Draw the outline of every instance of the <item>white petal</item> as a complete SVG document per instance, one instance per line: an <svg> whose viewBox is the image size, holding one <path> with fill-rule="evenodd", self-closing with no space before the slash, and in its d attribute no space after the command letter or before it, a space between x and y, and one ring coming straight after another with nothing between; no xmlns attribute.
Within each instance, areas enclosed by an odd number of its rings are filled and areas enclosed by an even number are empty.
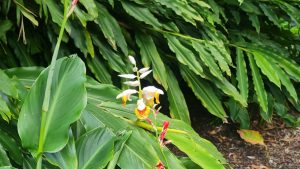
<svg viewBox="0 0 300 169"><path fill-rule="evenodd" d="M130 55L128 57L130 62L134 65L136 65L136 62L134 57Z"/></svg>
<svg viewBox="0 0 300 169"><path fill-rule="evenodd" d="M137 90L132 89L128 89L124 91L119 94L118 94L116 98L118 99L124 96L126 96L130 99L127 100L131 99L129 98L131 94L134 94L138 92Z"/></svg>
<svg viewBox="0 0 300 169"><path fill-rule="evenodd" d="M157 91L155 91L162 95L165 93L160 89L157 89Z"/></svg>
<svg viewBox="0 0 300 169"><path fill-rule="evenodd" d="M146 67L141 69L140 68L139 73L142 73L140 74L144 73L149 70L149 67Z"/></svg>
<svg viewBox="0 0 300 169"><path fill-rule="evenodd" d="M148 92L153 93L158 89L154 86L148 86L143 88L143 92Z"/></svg>
<svg viewBox="0 0 300 169"><path fill-rule="evenodd" d="M128 81L124 82L124 84L135 87L140 85L139 81Z"/></svg>
<svg viewBox="0 0 300 169"><path fill-rule="evenodd" d="M136 76L133 74L120 74L122 75L117 75L120 77L130 79L134 79Z"/></svg>
<svg viewBox="0 0 300 169"><path fill-rule="evenodd" d="M140 77L142 80L144 78L152 72L152 70L148 70L150 71L147 71L141 74Z"/></svg>
<svg viewBox="0 0 300 169"><path fill-rule="evenodd" d="M134 71L132 72L137 72L138 68L136 67L135 66L132 70Z"/></svg>
<svg viewBox="0 0 300 169"><path fill-rule="evenodd" d="M144 110L146 106L143 100L144 99L139 99L137 102L137 109L140 110Z"/></svg>

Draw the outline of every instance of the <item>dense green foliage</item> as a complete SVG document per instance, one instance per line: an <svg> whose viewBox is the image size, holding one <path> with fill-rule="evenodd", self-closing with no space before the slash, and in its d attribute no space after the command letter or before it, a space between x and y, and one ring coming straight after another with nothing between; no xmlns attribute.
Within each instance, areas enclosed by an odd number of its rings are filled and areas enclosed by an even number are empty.
<svg viewBox="0 0 300 169"><path fill-rule="evenodd" d="M57 103L49 105L49 113L46 121L40 121L41 117L43 101L48 69L39 68L34 66L46 67L50 64L51 58L63 20L63 2L53 0L37 0L30 2L19 0L2 0L0 4L0 112L2 119L0 129L0 165L30 168L35 166L35 161L28 152L34 156L47 151L43 158L49 168L54 165L64 168L70 166L82 168L101 167L117 165L122 168L129 168L135 165L139 168L152 168L160 158L168 168L185 168L184 164L190 164L191 160L204 168L221 168L225 161L213 145L197 135L190 126L190 114L187 108L189 103L184 96L185 92L179 88L188 85L205 108L212 114L226 122L229 116L232 121L240 123L242 128L249 128L250 118L249 106L256 110L264 121L271 122L274 112L291 125L300 124L300 118L288 113L292 110L300 111L300 104L298 99L300 75L299 63L300 47L300 2L296 0L291 1L277 0L264 1L246 0L202 0L156 0L152 1L140 0L81 0L66 24L66 32L63 37L53 77L51 99L56 99ZM179 159L166 148L162 151L151 134L128 122L136 118L133 113L134 104L124 108L115 98L119 91L114 86L125 88L115 75L132 71L127 57L130 54L136 56L139 64L153 68L153 79L147 77L147 81L154 80L164 88L167 94L171 119L160 114L160 124L165 119L170 120L171 128L184 130L188 136L169 133L167 136L177 147L188 155L188 159ZM62 58L75 53L85 62L85 66L78 57ZM91 145L93 139L100 141L102 146ZM90 76L97 80L84 76L85 68ZM73 124L68 137L68 125ZM39 131L44 129L45 135L41 137ZM53 135L54 131L59 133L58 139ZM34 112L30 117L25 112ZM39 146L43 145L43 151L39 151ZM16 124L17 118L18 124L19 139ZM85 152L87 156L82 156L81 152ZM145 148L145 142L150 144ZM21 153L21 143L24 148ZM66 113L60 114L61 109ZM190 144L196 145L191 149Z"/></svg>

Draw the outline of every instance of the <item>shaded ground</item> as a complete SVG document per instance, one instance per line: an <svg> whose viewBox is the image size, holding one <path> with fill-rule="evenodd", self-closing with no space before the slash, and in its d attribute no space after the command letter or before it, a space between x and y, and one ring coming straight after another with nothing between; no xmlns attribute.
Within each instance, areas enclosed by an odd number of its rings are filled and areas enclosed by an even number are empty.
<svg viewBox="0 0 300 169"><path fill-rule="evenodd" d="M253 122L252 126L254 126L253 128L258 131L263 135L267 149L263 146L257 145L252 145L243 141L236 132L238 128L231 124L211 125L211 120L205 119L194 119L193 122L195 131L196 129L202 138L203 137L209 140L214 143L223 154L233 168L240 169L300 169L300 127L296 128L286 128L284 124L275 120L274 124L261 126L257 124L259 122Z"/></svg>

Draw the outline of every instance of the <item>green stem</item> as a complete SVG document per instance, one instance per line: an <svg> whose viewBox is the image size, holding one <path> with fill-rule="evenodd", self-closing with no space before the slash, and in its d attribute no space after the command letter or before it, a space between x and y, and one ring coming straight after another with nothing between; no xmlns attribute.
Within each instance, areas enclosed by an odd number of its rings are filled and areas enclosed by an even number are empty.
<svg viewBox="0 0 300 169"><path fill-rule="evenodd" d="M38 154L37 158L38 160L37 164L36 169L41 169L42 167L42 156L44 149L43 151L44 146L45 134L46 113L47 113L49 109L51 90L51 88L55 66L59 50L63 35L66 24L68 19L67 14L68 10L67 12L68 6L67 8L68 0L65 0L64 3L64 17L62 22L61 27L57 41L52 57L51 64L50 63L48 74L47 81L46 85L44 98L42 106L41 119L41 127L39 137L39 141L37 153Z"/></svg>
<svg viewBox="0 0 300 169"><path fill-rule="evenodd" d="M138 121L134 121L127 119L124 118L124 120L125 120L129 123L145 129L151 131L153 131L153 127L151 125L144 122ZM174 129L168 128L168 132L182 134L187 134L187 132L186 131ZM161 131L160 132L162 131L162 127L157 127L157 131Z"/></svg>

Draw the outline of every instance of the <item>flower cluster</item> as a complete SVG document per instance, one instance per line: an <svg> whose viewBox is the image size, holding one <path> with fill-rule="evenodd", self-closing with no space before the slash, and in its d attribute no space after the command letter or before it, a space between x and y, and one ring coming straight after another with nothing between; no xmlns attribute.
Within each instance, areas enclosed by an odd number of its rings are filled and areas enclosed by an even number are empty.
<svg viewBox="0 0 300 169"><path fill-rule="evenodd" d="M153 71L149 69L151 68L146 67L138 69L136 65L136 61L133 56L129 56L129 60L133 66L133 74L122 74L118 76L129 80L123 83L135 89L129 89L125 90L116 96L117 99L122 99L123 106L126 106L126 102L131 100L131 95L138 94L139 98L137 101L136 106L134 112L138 120L146 120L152 127L156 133L160 146L162 147L171 141L164 141L165 136L169 125L169 121L164 121L161 129L161 133L158 135L158 131L156 125L156 117L161 108L161 107L156 108L158 104L160 104L159 96L165 94L162 90L153 86L149 86L142 88L141 83L141 79L142 79L149 75ZM156 169L163 169L165 168L162 162L159 160L156 166L155 165ZM154 124L148 117L151 112L153 112L154 118Z"/></svg>
<svg viewBox="0 0 300 169"><path fill-rule="evenodd" d="M129 59L133 66L133 70L134 74L124 74L118 75L121 77L130 80L123 83L129 86L136 88L138 87L138 90L134 89L128 89L119 94L116 98L118 99L122 99L123 106L125 106L127 101L131 101L130 96L133 94L137 94L138 92L139 97L135 111L135 115L139 120L143 120L147 119L151 111L156 112L154 108L155 108L156 105L160 103L159 96L164 94L164 92L160 89L159 89L154 86L150 86L144 87L142 90L140 80L144 78L149 75L152 71L147 67L139 69L137 68L136 63L136 62L133 56L129 56Z"/></svg>

